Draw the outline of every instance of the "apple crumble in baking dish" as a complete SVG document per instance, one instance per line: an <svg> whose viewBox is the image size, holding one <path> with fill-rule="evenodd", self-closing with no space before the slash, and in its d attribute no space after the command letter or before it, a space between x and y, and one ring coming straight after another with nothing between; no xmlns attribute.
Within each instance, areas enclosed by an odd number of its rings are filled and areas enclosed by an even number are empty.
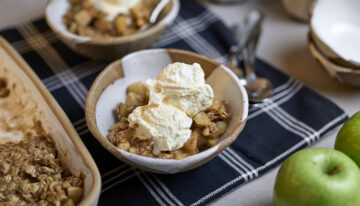
<svg viewBox="0 0 360 206"><path fill-rule="evenodd" d="M83 191L83 177L77 177L72 175L61 163L58 152L52 139L43 129L41 123L36 116L42 114L36 113L37 105L30 102L25 103L18 98L19 93L11 91L19 85L14 84L10 87L5 78L0 78L0 205L64 205L69 206L74 205L79 202L82 197ZM26 98L27 93L23 92Z"/></svg>

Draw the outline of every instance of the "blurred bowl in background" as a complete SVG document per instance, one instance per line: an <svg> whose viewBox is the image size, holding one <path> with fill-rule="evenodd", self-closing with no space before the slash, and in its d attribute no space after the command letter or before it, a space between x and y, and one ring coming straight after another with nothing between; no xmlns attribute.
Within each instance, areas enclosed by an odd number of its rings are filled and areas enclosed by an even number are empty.
<svg viewBox="0 0 360 206"><path fill-rule="evenodd" d="M283 5L286 11L293 17L299 20L304 21L308 21L309 17L309 10L314 0L282 0Z"/></svg>
<svg viewBox="0 0 360 206"><path fill-rule="evenodd" d="M180 5L179 0L171 0L160 15L157 23L145 31L140 31L131 35L121 37L105 38L103 39L79 36L68 31L62 20L70 5L68 0L50 0L46 7L45 14L46 20L51 29L55 32L60 39L72 49L78 53L84 56L97 59L112 59L120 57L132 52L135 51L148 48L159 39L159 38L164 32L169 24L173 22L179 13Z"/></svg>
<svg viewBox="0 0 360 206"><path fill-rule="evenodd" d="M222 4L222 3L226 4L229 3L238 3L248 1L246 0L207 0L210 2L218 3Z"/></svg>
<svg viewBox="0 0 360 206"><path fill-rule="evenodd" d="M360 11L359 13L360 4L360 0L316 0L314 3L310 11L311 16L310 19L310 32L316 46L332 61L345 67L356 68L360 68L360 52L358 51L360 47Z"/></svg>
<svg viewBox="0 0 360 206"><path fill-rule="evenodd" d="M331 76L335 78L342 83L346 84L351 86L360 87L360 70L346 67L339 65L334 62L333 62L323 53L321 51L315 44L309 33L308 44L311 53L313 56L322 66L329 74Z"/></svg>

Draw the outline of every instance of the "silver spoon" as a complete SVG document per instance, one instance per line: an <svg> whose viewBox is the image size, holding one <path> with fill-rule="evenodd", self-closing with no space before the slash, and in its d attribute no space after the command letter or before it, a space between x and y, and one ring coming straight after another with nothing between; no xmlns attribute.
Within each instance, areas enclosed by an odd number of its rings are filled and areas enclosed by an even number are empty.
<svg viewBox="0 0 360 206"><path fill-rule="evenodd" d="M261 30L260 27L254 32L252 39L249 40L248 45L248 46L243 49L243 54L245 70L245 77L246 81L245 82L246 84L244 85L247 91L250 103L251 102L252 102L256 103L265 101L268 98L273 95L273 87L270 81L265 78L259 77L256 76L255 71L256 49Z"/></svg>
<svg viewBox="0 0 360 206"><path fill-rule="evenodd" d="M170 1L171 0L160 0L160 1L154 9L151 14L149 19L149 23L144 25L138 29L140 30L138 31L143 31L147 29L157 21L157 19L162 11L165 7Z"/></svg>
<svg viewBox="0 0 360 206"><path fill-rule="evenodd" d="M254 70L254 66L256 58L256 48L258 40L261 30L261 24L263 17L262 13L258 11L252 11L247 15L245 19L244 24L240 25L236 25L234 28L234 33L235 39L237 43L237 48L232 54L227 65L231 70L241 78L241 82L245 87L247 91L249 98L249 102L262 102L264 101L273 94L273 88L271 83L267 79L263 78L259 78L255 75ZM242 51L245 65L244 73L239 69L236 62L241 51Z"/></svg>

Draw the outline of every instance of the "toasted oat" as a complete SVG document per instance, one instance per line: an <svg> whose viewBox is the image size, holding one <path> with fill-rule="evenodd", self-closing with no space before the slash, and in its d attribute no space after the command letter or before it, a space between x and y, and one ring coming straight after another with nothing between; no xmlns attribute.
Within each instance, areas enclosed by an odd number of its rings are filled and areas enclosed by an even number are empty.
<svg viewBox="0 0 360 206"><path fill-rule="evenodd" d="M73 205L79 202L82 196L83 178L72 176L68 171L63 168L60 162L57 151L52 140L48 136L28 138L18 143L7 143L0 146L0 203L6 205L26 205L30 204L35 205Z"/></svg>
<svg viewBox="0 0 360 206"><path fill-rule="evenodd" d="M1 78L0 79L0 98L4 98L8 96L10 93L10 91L7 87L7 81L5 79Z"/></svg>

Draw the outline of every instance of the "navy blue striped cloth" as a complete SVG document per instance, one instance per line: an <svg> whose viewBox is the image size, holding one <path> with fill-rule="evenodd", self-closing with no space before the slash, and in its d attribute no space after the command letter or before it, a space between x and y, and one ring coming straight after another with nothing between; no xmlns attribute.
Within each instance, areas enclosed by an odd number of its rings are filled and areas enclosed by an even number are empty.
<svg viewBox="0 0 360 206"><path fill-rule="evenodd" d="M62 43L49 28L43 19L0 32L22 56L35 71L66 112L87 147L95 160L102 175L102 187L99 205L111 205L115 203L123 205L205 205L210 203L244 183L258 177L278 165L289 155L317 141L342 123L347 119L347 115L336 105L313 91L294 79L285 75L261 60L257 61L258 75L267 77L275 85L275 93L269 102L250 108L248 121L244 130L235 142L210 162L194 170L180 174L172 175L159 175L145 172L131 167L121 162L104 149L89 132L84 119L84 105L87 92L98 73L110 62L96 61L85 58L75 53ZM223 63L228 59L231 46L235 44L231 33L217 17L199 4L191 0L182 0L180 16L153 47L177 48L194 51Z"/></svg>

